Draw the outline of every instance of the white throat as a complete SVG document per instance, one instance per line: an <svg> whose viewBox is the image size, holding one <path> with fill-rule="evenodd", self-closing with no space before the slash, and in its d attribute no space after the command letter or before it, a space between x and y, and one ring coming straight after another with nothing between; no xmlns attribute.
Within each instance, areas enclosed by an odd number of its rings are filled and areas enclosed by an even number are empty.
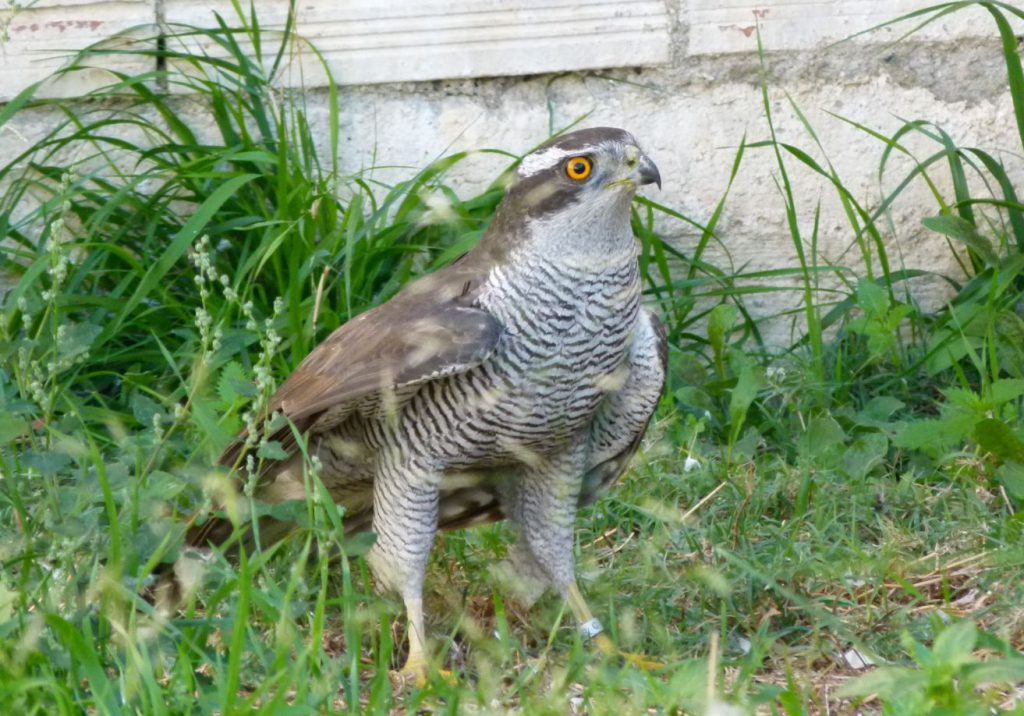
<svg viewBox="0 0 1024 716"><path fill-rule="evenodd" d="M563 208L546 216L532 219L528 222L522 248L531 253L542 255L546 260L576 263L588 263L612 261L619 265L625 257L636 257L637 248L630 224L629 196L621 189L603 189L599 191L615 192L616 196L601 197L603 201L586 201Z"/></svg>

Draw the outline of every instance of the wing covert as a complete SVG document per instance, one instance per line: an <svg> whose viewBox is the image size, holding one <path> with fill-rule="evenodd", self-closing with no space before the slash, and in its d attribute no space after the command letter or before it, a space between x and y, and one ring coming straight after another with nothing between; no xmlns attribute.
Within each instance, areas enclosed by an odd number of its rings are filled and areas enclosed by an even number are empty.
<svg viewBox="0 0 1024 716"><path fill-rule="evenodd" d="M278 389L268 402L267 415L282 414L302 433L330 428L345 419L359 401L373 395L392 396L403 388L469 370L487 358L494 350L503 329L499 321L486 311L471 304L478 283L464 276L467 267L455 265L412 283L390 301L369 310L339 327L310 353ZM246 434L242 433L220 454L219 463L234 466L242 456ZM286 425L270 435L292 456L297 445L291 426Z"/></svg>

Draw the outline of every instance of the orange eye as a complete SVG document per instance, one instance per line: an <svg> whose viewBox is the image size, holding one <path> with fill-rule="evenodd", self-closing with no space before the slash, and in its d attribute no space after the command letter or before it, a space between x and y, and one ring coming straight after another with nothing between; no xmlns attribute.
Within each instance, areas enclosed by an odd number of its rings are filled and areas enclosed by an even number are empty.
<svg viewBox="0 0 1024 716"><path fill-rule="evenodd" d="M592 166L590 159L584 156L569 158L565 166L565 171L568 177L575 181L583 181L591 174Z"/></svg>

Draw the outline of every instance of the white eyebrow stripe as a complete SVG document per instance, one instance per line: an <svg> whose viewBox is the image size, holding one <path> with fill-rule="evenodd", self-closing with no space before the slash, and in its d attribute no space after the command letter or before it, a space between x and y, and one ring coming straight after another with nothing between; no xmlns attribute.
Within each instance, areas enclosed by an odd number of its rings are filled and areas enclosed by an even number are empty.
<svg viewBox="0 0 1024 716"><path fill-rule="evenodd" d="M525 178L554 167L569 157L593 153L596 147L587 146L575 149L571 151L557 147L552 147L532 153L523 158L518 169L519 176Z"/></svg>

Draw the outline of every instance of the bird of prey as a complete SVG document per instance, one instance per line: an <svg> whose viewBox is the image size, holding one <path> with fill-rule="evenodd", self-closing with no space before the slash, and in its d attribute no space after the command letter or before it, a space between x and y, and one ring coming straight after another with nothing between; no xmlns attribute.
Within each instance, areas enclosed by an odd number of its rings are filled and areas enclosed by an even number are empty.
<svg viewBox="0 0 1024 716"><path fill-rule="evenodd" d="M583 636L594 637L601 629L581 595L574 578L573 527L577 509L592 502L622 474L637 448L663 389L667 344L659 319L642 305L637 244L631 229L631 200L640 184L660 183L659 171L629 132L614 128L588 128L557 137L522 159L482 241L455 263L406 286L396 297L344 324L313 350L270 399L269 413L283 414L290 424L270 433L290 457L262 462L255 496L270 503L305 498L304 459L294 435L304 435L308 455L318 457L321 481L344 511L346 532L372 530L377 538L366 558L378 585L399 594L407 611L409 651L402 673L423 684L428 668L421 591L435 531L509 519L519 535L509 557L518 577L566 597ZM215 517L193 527L185 540L195 548L221 543L234 532L229 519ZM219 458L223 465L240 466L247 453L242 435ZM277 537L288 528L263 517L260 540Z"/></svg>

